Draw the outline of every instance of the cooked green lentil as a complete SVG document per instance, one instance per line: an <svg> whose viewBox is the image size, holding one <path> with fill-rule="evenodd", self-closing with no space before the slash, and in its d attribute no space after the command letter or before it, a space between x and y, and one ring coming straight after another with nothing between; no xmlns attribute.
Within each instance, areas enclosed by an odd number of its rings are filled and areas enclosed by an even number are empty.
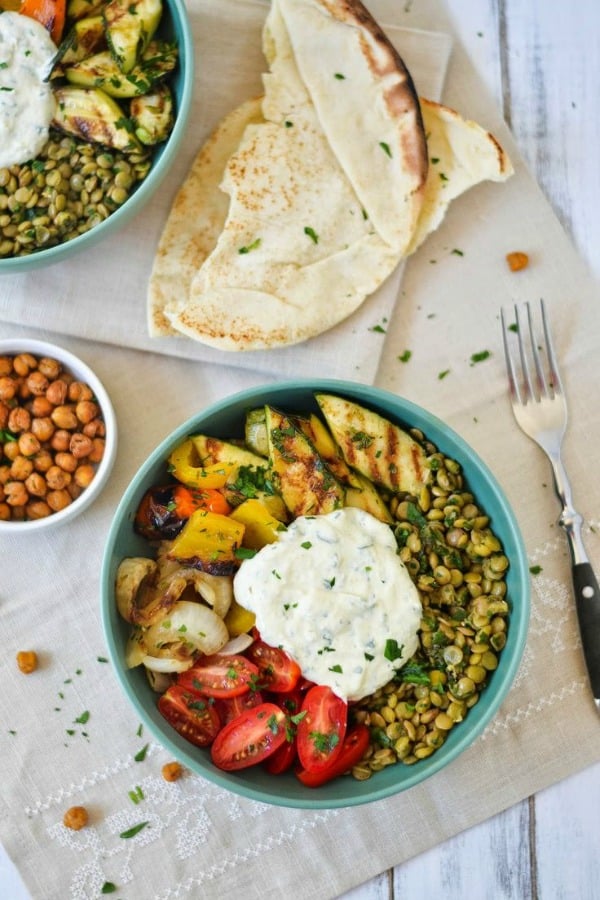
<svg viewBox="0 0 600 900"><path fill-rule="evenodd" d="M351 720L369 725L372 740L365 756L352 770L353 777L362 781L389 765L401 762L408 766L432 755L445 741L451 730L467 716L469 709L477 703L506 643L509 610L505 578L509 565L501 543L490 527L489 519L466 487L460 465L442 454L415 429L410 433L423 444L428 454L429 478L419 497L388 497L395 520L394 529L401 556L420 592L423 605L423 614L419 634L419 650L390 683L352 707Z"/></svg>
<svg viewBox="0 0 600 900"><path fill-rule="evenodd" d="M86 232L105 219L128 199L136 185L146 177L152 165L152 150L127 154L89 143L51 131L47 144L36 159L24 164L0 169L0 258L26 255L66 242Z"/></svg>

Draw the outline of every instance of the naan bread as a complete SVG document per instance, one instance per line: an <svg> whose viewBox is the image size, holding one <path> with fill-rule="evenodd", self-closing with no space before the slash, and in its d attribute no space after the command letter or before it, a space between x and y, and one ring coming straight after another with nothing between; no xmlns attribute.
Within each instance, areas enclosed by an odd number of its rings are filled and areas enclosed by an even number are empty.
<svg viewBox="0 0 600 900"><path fill-rule="evenodd" d="M167 327L228 351L265 348L300 342L329 328L352 313L392 272L412 238L421 208L427 171L427 149L419 105L410 76L395 50L360 3L313 0L274 0L264 29L264 50L271 69L264 79L263 121L250 123L224 169L221 188L230 200L226 220L215 245L187 285L178 260L166 257L176 246L177 221L182 224L180 255L190 243L189 220L183 223L181 192L178 197L160 245L150 284L150 318L152 334L164 333ZM194 182L203 165L198 160L192 171ZM213 177L217 168L204 156ZM174 276L178 279L178 291L172 291ZM182 192L193 191L193 184L186 184ZM310 74L315 66L326 73Z"/></svg>
<svg viewBox="0 0 600 900"><path fill-rule="evenodd" d="M264 77L265 98L245 103L224 119L203 147L177 197L160 242L149 286L149 327L151 335L182 334L227 351L261 349L297 343L323 332L351 314L441 222L451 200L482 180L503 180L513 172L510 162L491 134L442 105L415 98L412 83L399 57L363 7L351 0L273 0L263 34L263 48L270 70Z"/></svg>

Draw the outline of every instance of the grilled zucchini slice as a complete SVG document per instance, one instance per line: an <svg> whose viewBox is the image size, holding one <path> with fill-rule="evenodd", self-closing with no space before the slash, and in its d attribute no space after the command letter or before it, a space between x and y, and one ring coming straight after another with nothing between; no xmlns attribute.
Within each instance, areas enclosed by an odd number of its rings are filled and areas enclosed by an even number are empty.
<svg viewBox="0 0 600 900"><path fill-rule="evenodd" d="M135 67L156 31L162 15L162 0L111 0L103 11L108 46L121 72L127 74Z"/></svg>

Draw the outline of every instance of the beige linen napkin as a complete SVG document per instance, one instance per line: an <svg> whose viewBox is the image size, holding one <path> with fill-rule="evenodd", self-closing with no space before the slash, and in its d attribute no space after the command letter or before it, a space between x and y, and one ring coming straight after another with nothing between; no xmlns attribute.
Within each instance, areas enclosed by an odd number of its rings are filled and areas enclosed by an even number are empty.
<svg viewBox="0 0 600 900"><path fill-rule="evenodd" d="M27 324L66 334L198 360L294 377L309 376L318 371L323 376L339 377L348 372L348 360L352 360L352 374L370 383L375 377L382 347L380 332L391 317L401 281L402 266L349 319L323 335L295 347L247 353L226 353L183 338L150 339L146 324L146 288L157 243L175 194L195 155L218 121L243 101L262 92L261 75L266 66L261 50L261 29L269 4L244 0L191 0L187 3L193 34L197 72L189 127L173 168L150 202L122 231L79 257L32 273L0 277L0 321ZM398 14L390 8L387 31L408 65L419 93L434 100L440 98L451 46L448 35L424 30L413 31L397 27Z"/></svg>
<svg viewBox="0 0 600 900"><path fill-rule="evenodd" d="M516 428L508 405L498 317L499 306L544 296L551 314L570 403L570 425L564 450L578 507L586 519L585 540L597 572L600 568L600 487L591 467L600 438L600 408L590 386L597 384L600 329L597 289L523 163L505 126L458 45L449 68L446 100L496 132L516 165L516 175L504 185L483 185L457 201L443 227L408 264L402 286L402 301L389 323L377 384L423 405L453 426L488 463L505 489L521 524L531 564L542 568L532 579L532 622L524 660L510 695L482 736L452 764L422 784L395 797L354 809L314 812L266 807L231 795L191 775L170 786L160 778L160 766L170 758L139 726L106 661L98 610L98 575L102 550L114 508L138 465L165 434L207 403L263 380L262 374L68 338L59 339L96 369L113 397L121 429L119 453L113 476L101 498L70 527L30 538L2 537L0 545L0 638L2 642L0 707L3 789L0 795L0 836L35 900L88 900L99 895L103 881L113 881L126 900L229 900L293 896L299 900L327 900L600 759L600 725L588 688L572 600L568 554L556 522L558 511L545 458ZM406 25L453 33L441 0L406 5ZM89 808L91 826L75 834L62 827L63 812L73 804ZM31 646L40 653L41 671L24 678L15 667L14 653ZM530 252L531 266L517 275L508 272L503 255L514 248ZM392 0L372 0L371 8L387 20L397 6ZM133 839L121 839L120 833L144 820L150 824ZM32 329L5 324L6 334L32 334ZM473 364L472 355L489 350L487 361ZM397 359L406 348L413 352L408 364ZM343 374L353 378L352 360Z"/></svg>

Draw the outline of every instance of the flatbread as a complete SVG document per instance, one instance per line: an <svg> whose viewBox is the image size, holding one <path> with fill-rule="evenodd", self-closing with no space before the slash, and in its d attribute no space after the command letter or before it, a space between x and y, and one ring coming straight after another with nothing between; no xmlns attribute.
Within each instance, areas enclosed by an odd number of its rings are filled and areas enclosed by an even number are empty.
<svg viewBox="0 0 600 900"><path fill-rule="evenodd" d="M511 162L491 134L447 107L415 97L413 84L400 58L365 9L356 0L274 0L263 32L263 49L270 71L264 75L265 97L249 101L228 115L217 127L197 157L175 201L159 244L148 292L149 331L154 336L181 334L229 352L262 349L298 343L327 330L348 316L440 225L451 201L482 180L502 181L512 173Z"/></svg>
<svg viewBox="0 0 600 900"><path fill-rule="evenodd" d="M189 259L190 221L184 218L185 193L196 190L203 163L197 161L173 208L152 273L149 296L151 334L165 333L167 327L225 350L261 349L296 343L328 329L352 313L392 272L412 237L421 208L428 164L426 143L418 99L404 63L361 4L315 0L274 0L264 28L264 51L271 68L264 78L263 121L249 123L224 169L220 188L230 198L226 219L215 246L198 266L188 287L178 260L166 261L172 249ZM312 73L318 44L337 48L326 55L338 62L326 65L326 76L303 78L302 69ZM205 167L216 178L217 166L205 155ZM181 251L176 246L177 222L181 224ZM212 137L212 153L220 133ZM327 118L327 133L320 117Z"/></svg>

